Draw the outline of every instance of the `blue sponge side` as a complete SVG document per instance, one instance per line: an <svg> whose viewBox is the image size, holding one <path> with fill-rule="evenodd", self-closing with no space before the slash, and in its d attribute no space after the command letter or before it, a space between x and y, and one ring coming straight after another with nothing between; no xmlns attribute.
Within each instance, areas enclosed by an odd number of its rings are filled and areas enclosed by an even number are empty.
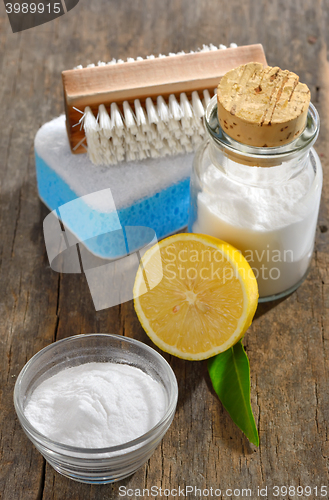
<svg viewBox="0 0 329 500"><path fill-rule="evenodd" d="M114 234L118 227L118 217L122 227L131 226L145 226L154 230L158 239L163 238L185 227L188 221L189 191L189 177L182 180L166 188L150 197L146 197L125 208L121 208L115 213L102 213L88 206L48 164L35 152L36 171L39 195L43 202L52 210L57 210L66 203L76 200L78 205L70 217L64 221L67 228L94 254L103 258L117 258L125 253L119 233L117 243ZM149 243L149 232L136 229L135 236L133 240L133 249L130 241L129 253Z"/></svg>

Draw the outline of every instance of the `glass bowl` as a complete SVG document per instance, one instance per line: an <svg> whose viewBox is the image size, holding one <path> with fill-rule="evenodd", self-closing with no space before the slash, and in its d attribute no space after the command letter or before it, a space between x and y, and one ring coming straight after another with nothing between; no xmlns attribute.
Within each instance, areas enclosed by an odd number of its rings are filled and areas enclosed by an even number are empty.
<svg viewBox="0 0 329 500"><path fill-rule="evenodd" d="M67 477L85 483L107 483L120 480L132 474L148 460L168 429L173 419L176 408L178 393L177 381L174 373L164 358L152 348L136 340L119 335L101 334L82 334L58 341L46 347L33 356L22 369L16 381L14 392L14 403L17 415L25 433L38 450L55 470ZM33 391L40 383L64 369L90 362L101 362L124 363L138 368L149 375L163 387L166 397L166 410L162 418L153 428L143 435L133 440L117 446L91 449L70 446L51 440L36 430L27 419L24 414L24 409Z"/></svg>

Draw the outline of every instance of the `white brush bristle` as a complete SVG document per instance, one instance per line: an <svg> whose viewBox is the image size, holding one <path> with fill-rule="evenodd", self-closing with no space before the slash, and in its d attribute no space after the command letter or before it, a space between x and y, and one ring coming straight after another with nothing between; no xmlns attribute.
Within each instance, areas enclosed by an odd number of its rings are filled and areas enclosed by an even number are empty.
<svg viewBox="0 0 329 500"><path fill-rule="evenodd" d="M88 155L93 164L100 165L109 165L124 161L130 161L139 160L150 157L154 158L191 152L195 150L204 139L205 133L203 118L207 105L217 89L212 90L206 89L202 92L193 91L190 100L185 93L180 94L179 102L174 94L165 99L160 94L154 102L149 96L142 104L139 99L135 99L133 107L126 100L122 106L122 112L117 104L113 103L107 109L102 103L99 107L97 119L88 105L84 110L79 110L83 115L77 126L81 123L84 129L88 146ZM211 44L202 46L201 52L227 49L225 45L216 46ZM123 59L113 60L107 63L98 62L98 67L107 64L124 64ZM182 51L178 53L169 53L168 57L172 57L186 53ZM155 55L150 55L146 59L154 59ZM237 47L235 43L231 43L230 48ZM142 57L136 57L136 61L142 61ZM134 62L133 58L128 58L127 62ZM168 56L159 54L159 58ZM91 64L86 67L95 67ZM81 69L82 65L75 68Z"/></svg>
<svg viewBox="0 0 329 500"><path fill-rule="evenodd" d="M173 94L167 100L159 95L155 103L151 98L147 98L144 107L137 98L132 108L127 101L123 102L122 112L116 103L111 104L110 109L100 104L97 119L93 114L90 108L86 107L84 111L83 124L88 146L88 155L93 163L99 165L104 164L111 165L125 160L130 161L143 159L149 157L157 157L192 152L203 141L205 134L203 119L205 108L210 99L210 92L206 89L201 95L196 91L192 92L191 102L185 93L181 93L179 102Z"/></svg>

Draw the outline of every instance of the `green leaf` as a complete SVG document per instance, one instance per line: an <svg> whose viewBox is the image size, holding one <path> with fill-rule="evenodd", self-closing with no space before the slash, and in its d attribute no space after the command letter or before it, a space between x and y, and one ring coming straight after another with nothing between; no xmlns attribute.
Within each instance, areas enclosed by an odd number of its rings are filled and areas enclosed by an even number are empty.
<svg viewBox="0 0 329 500"><path fill-rule="evenodd" d="M240 341L228 350L209 359L208 364L208 369L214 390L235 423L244 433L250 441L257 446L259 446L259 438L250 402L250 367L247 355Z"/></svg>

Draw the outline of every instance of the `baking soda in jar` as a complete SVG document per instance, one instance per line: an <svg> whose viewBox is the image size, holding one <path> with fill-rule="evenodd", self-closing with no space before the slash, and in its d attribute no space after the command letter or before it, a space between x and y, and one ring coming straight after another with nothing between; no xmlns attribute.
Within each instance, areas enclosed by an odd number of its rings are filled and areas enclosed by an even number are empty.
<svg viewBox="0 0 329 500"><path fill-rule="evenodd" d="M289 143L275 147L256 147L238 142L227 135L219 124L217 113L217 100L216 95L211 101L206 111L205 122L209 137L196 153L191 180L191 195L189 219L189 231L211 235L231 244L241 251L254 271L259 287L260 302L283 297L297 288L306 276L311 262L322 187L322 167L318 156L312 147L318 135L319 129L319 119L315 107L310 103L305 128L301 134Z"/></svg>

